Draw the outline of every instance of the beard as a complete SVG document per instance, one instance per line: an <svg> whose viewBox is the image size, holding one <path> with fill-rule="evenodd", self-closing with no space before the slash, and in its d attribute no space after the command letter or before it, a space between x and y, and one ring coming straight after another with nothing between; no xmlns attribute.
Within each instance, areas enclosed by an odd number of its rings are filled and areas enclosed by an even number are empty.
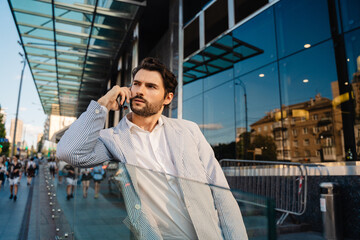
<svg viewBox="0 0 360 240"><path fill-rule="evenodd" d="M141 96L137 96L135 97L130 99L130 107L132 111L133 112L138 115L142 117L149 117L158 113L161 109L163 105L163 101L158 103L159 104L152 104L150 103ZM137 106L134 105L133 100L135 99L140 99L142 100L144 105L143 107Z"/></svg>

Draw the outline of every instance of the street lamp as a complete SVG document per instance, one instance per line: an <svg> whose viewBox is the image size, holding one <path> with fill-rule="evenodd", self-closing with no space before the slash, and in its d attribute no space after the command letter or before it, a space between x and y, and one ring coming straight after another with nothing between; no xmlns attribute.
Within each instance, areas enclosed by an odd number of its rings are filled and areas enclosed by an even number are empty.
<svg viewBox="0 0 360 240"><path fill-rule="evenodd" d="M239 81L238 83L236 82L235 81L235 85L238 85L242 87L244 91L244 95L245 107L245 120L246 128L246 132L248 132L248 115L247 100L246 86L245 85L240 79L235 79Z"/></svg>
<svg viewBox="0 0 360 240"><path fill-rule="evenodd" d="M25 56L21 53L19 51L19 55L23 58L22 59L21 63L23 63L23 67L21 75L19 90L18 97L17 106L15 122L14 133L13 137L12 152L12 156L16 155L15 154L15 146L17 126L18 119L18 115L20 100L22 86L24 70L26 65L26 61ZM21 43L20 44L21 46Z"/></svg>
<svg viewBox="0 0 360 240"><path fill-rule="evenodd" d="M245 124L246 124L244 140L244 158L248 157L247 156L247 144L248 122L248 113L247 100L247 96L246 87L244 83L239 79L236 79L235 82L235 85L241 86L243 89L244 93L245 111ZM236 80L238 81L237 83Z"/></svg>

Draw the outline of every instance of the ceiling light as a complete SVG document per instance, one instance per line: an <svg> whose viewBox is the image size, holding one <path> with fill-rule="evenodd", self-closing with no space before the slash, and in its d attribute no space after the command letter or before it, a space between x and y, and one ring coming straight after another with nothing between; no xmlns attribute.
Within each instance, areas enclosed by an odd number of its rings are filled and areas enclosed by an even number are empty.
<svg viewBox="0 0 360 240"><path fill-rule="evenodd" d="M259 77L264 77L266 75L262 74L259 74Z"/></svg>
<svg viewBox="0 0 360 240"><path fill-rule="evenodd" d="M305 43L304 48L310 48L312 46L310 44L306 44Z"/></svg>
<svg viewBox="0 0 360 240"><path fill-rule="evenodd" d="M347 85L350 83L346 82L343 84Z"/></svg>
<svg viewBox="0 0 360 240"><path fill-rule="evenodd" d="M308 83L310 81L308 79L304 79L303 82L304 83Z"/></svg>
<svg viewBox="0 0 360 240"><path fill-rule="evenodd" d="M347 61L349 62L350 60L348 57Z"/></svg>

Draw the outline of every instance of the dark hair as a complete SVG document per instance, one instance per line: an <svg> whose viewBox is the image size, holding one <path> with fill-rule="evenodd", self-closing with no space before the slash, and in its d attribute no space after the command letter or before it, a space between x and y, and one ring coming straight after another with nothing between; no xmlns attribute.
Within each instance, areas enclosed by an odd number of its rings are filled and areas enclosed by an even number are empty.
<svg viewBox="0 0 360 240"><path fill-rule="evenodd" d="M165 90L165 97L168 93L172 92L175 96L175 90L177 86L178 83L174 74L162 63L158 60L158 59L150 57L146 57L148 58L143 59L140 64L135 68L132 71L132 73L133 79L139 70L143 69L151 71L155 71L159 72L162 77Z"/></svg>

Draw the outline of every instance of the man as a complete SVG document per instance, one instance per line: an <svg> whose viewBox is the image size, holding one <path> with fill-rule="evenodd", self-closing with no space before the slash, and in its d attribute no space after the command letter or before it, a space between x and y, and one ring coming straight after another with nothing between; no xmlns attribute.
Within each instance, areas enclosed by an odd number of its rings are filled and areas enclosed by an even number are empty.
<svg viewBox="0 0 360 240"><path fill-rule="evenodd" d="M10 192L11 194L9 198L14 200L14 203L17 199L18 186L20 179L19 180L22 166L18 161L18 155L12 157L12 161L9 165L8 167L8 171L10 187Z"/></svg>
<svg viewBox="0 0 360 240"><path fill-rule="evenodd" d="M96 102L92 101L85 112L72 125L62 138L57 147L57 155L60 159L80 167L89 167L98 165L105 161L114 160L125 164L121 164L117 176L121 186L128 215L125 221L133 231L138 239L247 239L246 231L239 208L229 189L227 182L210 146L196 124L190 121L165 118L162 114L164 107L172 102L177 84L175 76L162 64L154 58L145 58L133 72L133 81L130 88L115 86L105 95ZM125 116L116 127L103 130L108 110L118 110L125 101L129 102L132 112ZM120 103L116 101L120 96Z"/></svg>

